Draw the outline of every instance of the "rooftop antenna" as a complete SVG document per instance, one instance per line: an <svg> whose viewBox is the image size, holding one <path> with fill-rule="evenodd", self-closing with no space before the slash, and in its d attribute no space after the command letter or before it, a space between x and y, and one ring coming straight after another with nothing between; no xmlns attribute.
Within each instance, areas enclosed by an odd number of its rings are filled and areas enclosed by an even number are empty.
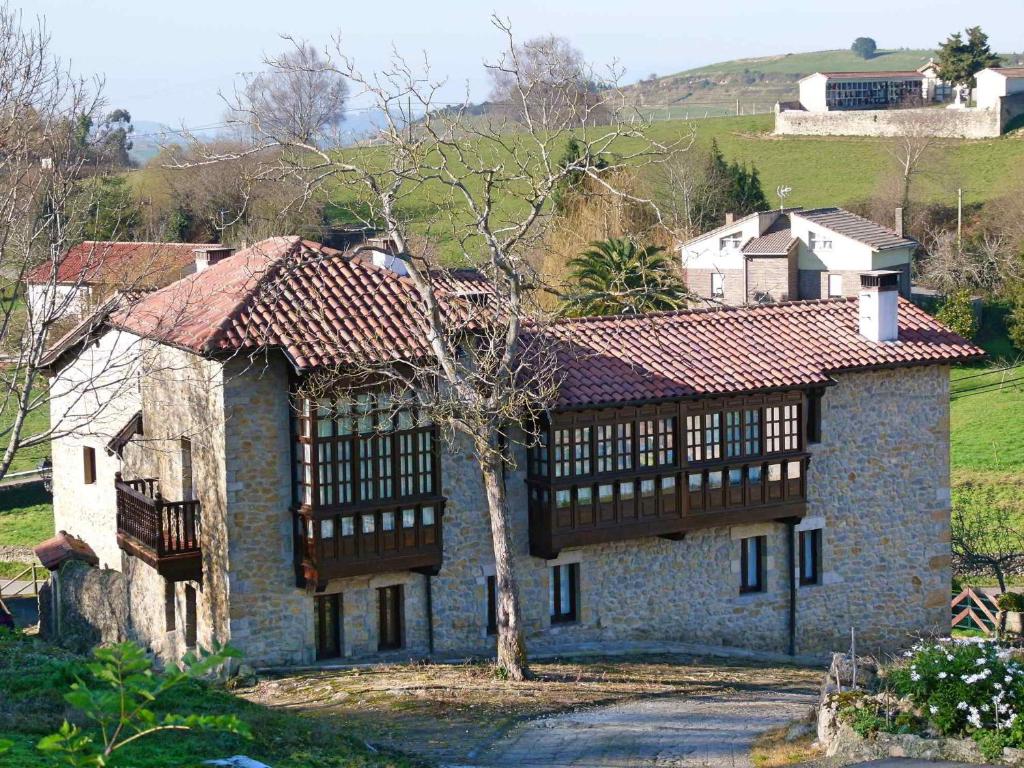
<svg viewBox="0 0 1024 768"><path fill-rule="evenodd" d="M788 186L783 186L781 185L777 187L776 192L780 202L780 210L784 210L785 206L785 199L792 193L792 188Z"/></svg>

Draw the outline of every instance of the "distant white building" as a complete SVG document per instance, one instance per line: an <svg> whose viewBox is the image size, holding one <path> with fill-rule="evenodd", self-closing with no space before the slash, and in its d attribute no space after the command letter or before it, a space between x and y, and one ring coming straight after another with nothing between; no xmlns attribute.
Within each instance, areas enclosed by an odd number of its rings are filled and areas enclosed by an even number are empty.
<svg viewBox="0 0 1024 768"><path fill-rule="evenodd" d="M1006 97L1024 93L1024 67L1002 67L998 68L988 68L977 73L976 78L975 100L976 106L983 109L1001 109L1003 101Z"/></svg>
<svg viewBox="0 0 1024 768"><path fill-rule="evenodd" d="M824 112L836 110L881 109L902 106L921 106L931 102L948 100L952 90L939 79L934 63L930 61L917 70L861 72L818 72L801 79L798 84L800 106L808 112Z"/></svg>
<svg viewBox="0 0 1024 768"><path fill-rule="evenodd" d="M681 244L680 253L687 284L691 291L701 297L733 306L781 301L856 296L860 287L859 274L880 269L899 271L899 293L909 297L911 261L920 244L902 233L902 209L896 209L896 227L889 228L840 208L831 207L807 210L797 208L759 212L737 219L728 216L723 226Z"/></svg>

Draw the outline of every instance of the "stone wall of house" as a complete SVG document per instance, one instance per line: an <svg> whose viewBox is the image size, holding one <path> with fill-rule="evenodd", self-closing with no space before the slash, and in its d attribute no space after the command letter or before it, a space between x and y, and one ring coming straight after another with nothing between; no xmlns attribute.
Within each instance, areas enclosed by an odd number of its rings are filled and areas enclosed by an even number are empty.
<svg viewBox="0 0 1024 768"><path fill-rule="evenodd" d="M889 110L862 110L811 112L798 110L782 111L776 114L775 133L779 135L860 136L890 137L904 135L911 131L915 135L930 135L947 138L979 139L997 137L1002 133L1004 126L1015 114L1011 105L1005 105L1003 110L929 108Z"/></svg>
<svg viewBox="0 0 1024 768"><path fill-rule="evenodd" d="M747 281L748 301L752 303L785 301L796 297L796 260L784 257L758 257L749 259Z"/></svg>
<svg viewBox="0 0 1024 768"><path fill-rule="evenodd" d="M811 447L808 516L798 527L823 529L823 583L798 588L797 652L822 653L847 642L851 626L864 650L892 649L905 643L910 636L947 626L949 584L948 369L936 366L841 375L823 398L822 443ZM786 651L788 644L789 581L785 524L771 523L696 531L680 542L653 538L565 550L554 563L529 556L525 487L521 468L507 475L517 566L526 630L533 649L567 649L580 642L657 639ZM486 632L486 578L494 572L483 488L468 447L462 442L443 459L444 491L449 500L444 519L445 563L431 583L434 649L437 654L488 653L494 645ZM313 659L312 596L293 588L290 557L267 529L254 538L247 560L272 575L243 610L236 608L237 588L232 589L233 626L244 620L260 631L234 632L232 639L255 664ZM428 652L427 576L396 573L330 582L326 590L343 595L343 652L352 659L377 655L377 587L403 583L405 649L381 657L421 656ZM556 563L579 563L579 622L552 627L548 615L550 567ZM739 594L739 538L766 535L767 587L763 593Z"/></svg>
<svg viewBox="0 0 1024 768"><path fill-rule="evenodd" d="M724 296L718 299L728 306L739 306L746 303L744 293L744 272L740 269L727 269L717 270L688 267L685 270L685 281L687 286L695 295L711 299L712 273L720 273L723 277Z"/></svg>

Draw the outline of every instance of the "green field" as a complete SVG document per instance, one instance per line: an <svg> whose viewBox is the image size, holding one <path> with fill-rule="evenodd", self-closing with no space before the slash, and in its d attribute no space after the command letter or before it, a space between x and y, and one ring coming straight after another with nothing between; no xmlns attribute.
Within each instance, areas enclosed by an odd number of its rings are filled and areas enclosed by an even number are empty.
<svg viewBox="0 0 1024 768"><path fill-rule="evenodd" d="M20 449L15 455L8 472L13 473L35 469L41 460L50 455L50 444L46 442L27 448ZM49 427L49 410L46 404L32 411L26 416L21 435L29 436L46 431ZM5 419L4 428L10 425L13 415L4 414L1 418ZM6 447L7 441L5 438L2 442L2 447Z"/></svg>
<svg viewBox="0 0 1024 768"><path fill-rule="evenodd" d="M847 49L797 53L790 53L772 56L731 60L712 64L676 73L666 77L689 77L711 74L736 74L750 72L773 74L805 75L820 71L846 72L853 71L911 70L923 66L934 54L933 50L915 49L879 50L871 59L864 59Z"/></svg>

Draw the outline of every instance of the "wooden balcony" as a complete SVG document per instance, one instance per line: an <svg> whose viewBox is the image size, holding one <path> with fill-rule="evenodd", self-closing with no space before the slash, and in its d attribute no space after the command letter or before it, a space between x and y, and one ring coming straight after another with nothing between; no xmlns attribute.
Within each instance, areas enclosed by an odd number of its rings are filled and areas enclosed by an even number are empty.
<svg viewBox="0 0 1024 768"><path fill-rule="evenodd" d="M681 538L690 530L757 522L802 518L806 512L806 472L808 456L802 453L774 458L692 466L685 469L667 468L642 474L617 474L584 482L566 481L551 483L531 479L529 505L531 555L547 559L556 558L562 549L653 536Z"/></svg>
<svg viewBox="0 0 1024 768"><path fill-rule="evenodd" d="M150 478L123 480L118 472L115 481L117 504L117 539L119 547L128 554L137 557L156 569L159 574L172 581L200 581L202 576L200 505L198 501L165 501L160 494L157 481Z"/></svg>
<svg viewBox="0 0 1024 768"><path fill-rule="evenodd" d="M398 571L412 571L430 574L438 574L442 561L444 497L434 497L413 502L382 507L355 507L341 511L314 511L302 508L295 512L296 573L298 586L315 585L320 589L331 579Z"/></svg>

